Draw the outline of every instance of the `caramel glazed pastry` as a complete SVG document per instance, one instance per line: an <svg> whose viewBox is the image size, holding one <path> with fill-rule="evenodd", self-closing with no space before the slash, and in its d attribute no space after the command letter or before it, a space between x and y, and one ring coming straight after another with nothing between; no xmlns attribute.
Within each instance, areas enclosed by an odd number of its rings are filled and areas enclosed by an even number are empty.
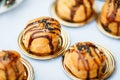
<svg viewBox="0 0 120 80"><path fill-rule="evenodd" d="M8 51L2 50L4 51L0 51L0 80L27 80L27 72L23 64L21 63L20 58L21 57L18 52L11 50L6 50Z"/></svg>
<svg viewBox="0 0 120 80"><path fill-rule="evenodd" d="M106 67L106 61L105 63L106 57L103 52L102 50L101 50L92 43L88 42L80 42L71 47L67 50L65 52L64 59L63 63L68 70L75 76L78 78L87 80L91 79L100 80L101 77L105 71Z"/></svg>
<svg viewBox="0 0 120 80"><path fill-rule="evenodd" d="M101 23L105 31L111 34L118 36L120 36L120 0L107 0L102 9L101 15L100 18Z"/></svg>
<svg viewBox="0 0 120 80"><path fill-rule="evenodd" d="M62 18L64 20L76 23L85 22L89 19L91 18L94 13L93 6L94 0L57 0L56 5L56 12L60 18Z"/></svg>
<svg viewBox="0 0 120 80"><path fill-rule="evenodd" d="M24 30L23 35L22 41L24 46L29 53L30 51L30 53L35 55L40 56L52 55L61 48L61 44L62 40L61 35L61 27L58 21L52 18L48 17L40 17L42 18L38 18L30 21Z"/></svg>

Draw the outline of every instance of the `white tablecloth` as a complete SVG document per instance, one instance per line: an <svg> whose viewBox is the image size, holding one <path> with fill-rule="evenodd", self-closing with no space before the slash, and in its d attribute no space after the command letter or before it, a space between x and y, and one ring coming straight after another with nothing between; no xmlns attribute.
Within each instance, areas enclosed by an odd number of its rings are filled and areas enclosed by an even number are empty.
<svg viewBox="0 0 120 80"><path fill-rule="evenodd" d="M18 44L18 36L20 32L24 29L27 22L32 19L43 16L50 16L50 7L54 0L23 0L23 1L20 5L13 9L0 15L0 50L10 50L10 49L18 51L21 55L31 63L34 69L35 77L35 79L33 80L72 80L64 73L61 61L62 59L62 57L58 57L54 59L50 60L43 61L39 60L35 60L28 57L22 54L23 52L19 49ZM82 41L90 41L101 44L103 46L110 50L113 54L116 60L116 69L114 73L106 80L119 80L120 72L120 57L119 59L120 53L120 40L114 39L106 36L102 33L101 33L97 27L96 21L95 20L90 23L84 26L85 27L74 28L70 28L63 26L61 27L63 28L68 32L71 40L71 44L69 45L72 45L77 42ZM97 1L97 6L99 9L100 10L103 3Z"/></svg>

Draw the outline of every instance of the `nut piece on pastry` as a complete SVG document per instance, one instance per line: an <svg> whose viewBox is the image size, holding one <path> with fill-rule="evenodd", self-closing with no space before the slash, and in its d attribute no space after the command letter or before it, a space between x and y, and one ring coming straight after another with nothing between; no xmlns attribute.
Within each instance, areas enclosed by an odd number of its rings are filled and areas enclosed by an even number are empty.
<svg viewBox="0 0 120 80"><path fill-rule="evenodd" d="M24 45L24 46L28 52L32 52L30 53L38 56L40 56L53 55L55 52L61 48L60 41L61 43L61 27L58 21L52 18L48 17L40 17L42 18L38 18L30 21L29 22L25 29L24 29L22 41Z"/></svg>
<svg viewBox="0 0 120 80"><path fill-rule="evenodd" d="M56 12L58 16L64 20L72 22L78 23L87 21L90 17L91 18L94 13L93 7L94 1L95 0L57 0L56 5Z"/></svg>
<svg viewBox="0 0 120 80"><path fill-rule="evenodd" d="M70 69L70 72L78 78L83 79L92 79L96 78L99 79L103 74L105 70L102 70L106 68L105 67L106 62L105 64L106 57L103 52L104 51L98 50L100 49L93 44L94 43L86 42L80 42L71 47L67 50L65 52L63 64L69 71Z"/></svg>
<svg viewBox="0 0 120 80"><path fill-rule="evenodd" d="M120 0L107 0L102 9L101 15L100 16L100 20L103 27L105 31L111 34L118 36L120 36Z"/></svg>
<svg viewBox="0 0 120 80"><path fill-rule="evenodd" d="M23 64L21 63L20 58L21 57L18 52L11 50L3 51L5 50L1 51L0 52L0 80L27 80L27 76L26 73L27 73L25 68Z"/></svg>

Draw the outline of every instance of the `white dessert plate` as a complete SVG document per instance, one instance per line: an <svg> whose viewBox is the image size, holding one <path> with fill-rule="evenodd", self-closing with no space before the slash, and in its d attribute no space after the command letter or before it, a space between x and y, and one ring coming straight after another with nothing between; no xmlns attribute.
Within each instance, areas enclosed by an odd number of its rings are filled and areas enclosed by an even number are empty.
<svg viewBox="0 0 120 80"><path fill-rule="evenodd" d="M6 6L1 3L2 6L0 6L0 14L8 11L18 6L23 0L16 0L12 5L8 6Z"/></svg>

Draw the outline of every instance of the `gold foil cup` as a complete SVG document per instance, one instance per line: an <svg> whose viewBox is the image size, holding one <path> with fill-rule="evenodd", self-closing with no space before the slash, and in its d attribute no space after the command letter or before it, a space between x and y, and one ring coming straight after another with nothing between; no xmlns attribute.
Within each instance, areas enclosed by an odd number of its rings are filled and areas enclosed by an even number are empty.
<svg viewBox="0 0 120 80"><path fill-rule="evenodd" d="M100 14L97 18L97 21L96 19L98 26L99 30L106 35L112 38L119 39L120 39L120 36L118 36L108 33L110 32L105 31L100 21Z"/></svg>
<svg viewBox="0 0 120 80"><path fill-rule="evenodd" d="M21 61L25 67L27 72L25 75L27 75L27 80L34 80L34 71L31 65L26 59L22 58L20 58Z"/></svg>
<svg viewBox="0 0 120 80"><path fill-rule="evenodd" d="M96 14L97 10L95 9L92 15L89 19L84 22L79 23L69 22L62 19L57 15L56 11L55 7L56 9L56 2L54 2L51 7L50 9L51 13L51 15L63 25L69 27L80 27L90 22L94 19L96 18ZM95 6L97 5L93 5ZM95 7L95 8L96 8L97 7Z"/></svg>
<svg viewBox="0 0 120 80"><path fill-rule="evenodd" d="M52 55L42 56L40 56L34 55L28 52L25 48L22 42L22 33L24 32L21 32L18 38L18 44L20 49L22 50L23 54L24 54L29 57L35 59L43 60L52 59L57 57L63 54L63 51L67 49L69 46L70 42L68 34L64 31L66 30L61 29L61 38L62 36L61 46L60 50L59 50Z"/></svg>
<svg viewBox="0 0 120 80"><path fill-rule="evenodd" d="M105 71L101 77L99 78L101 79L95 79L97 78L91 79L89 80L106 80L109 76L110 78L110 74L111 76L113 72L114 72L116 64L115 61L114 57L110 51L109 51L105 48L100 45L96 44L96 45L99 49L103 50L104 53L107 58L106 61L106 66ZM65 66L63 60L64 62L64 55L62 59L62 64L64 71L67 75L68 76L72 79L75 80L87 80L85 79L81 79L77 77Z"/></svg>

